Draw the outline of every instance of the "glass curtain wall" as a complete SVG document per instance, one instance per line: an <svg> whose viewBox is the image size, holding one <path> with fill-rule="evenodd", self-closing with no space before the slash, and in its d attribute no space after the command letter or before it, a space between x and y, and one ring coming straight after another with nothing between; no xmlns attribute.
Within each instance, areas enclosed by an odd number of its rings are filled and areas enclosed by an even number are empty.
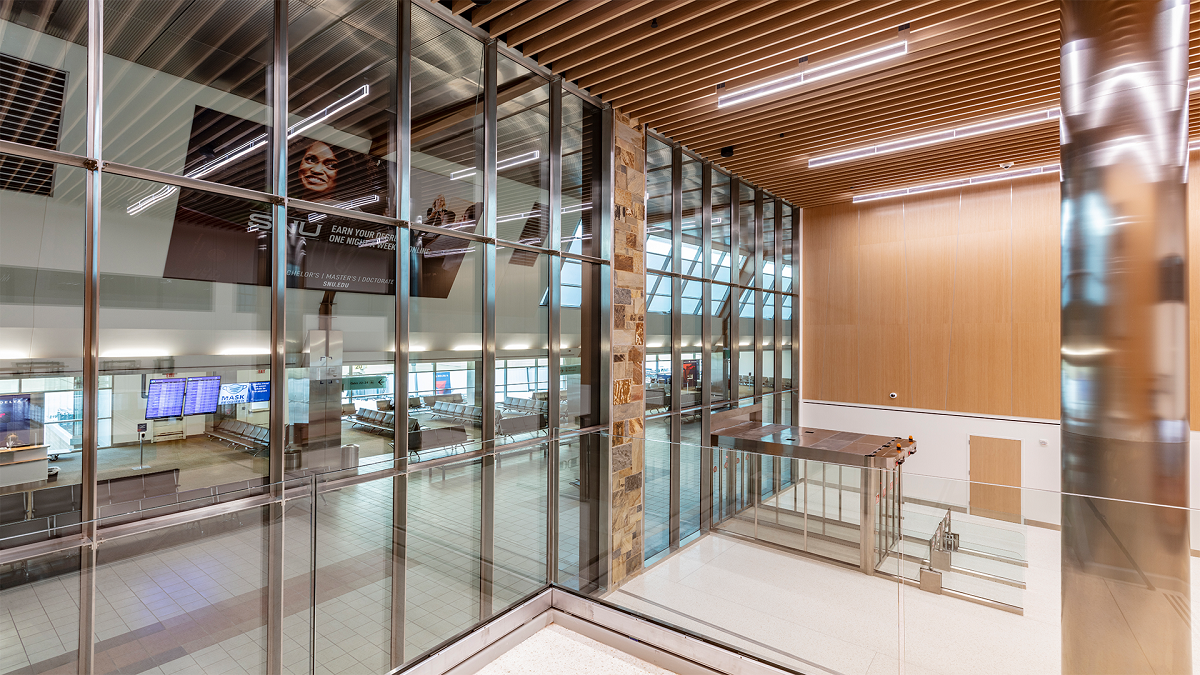
<svg viewBox="0 0 1200 675"><path fill-rule="evenodd" d="M606 202L602 111L597 102L442 9L389 0L314 3L89 0L75 3L0 3L0 141L0 415L0 546L5 552L60 539L33 563L0 567L2 605L69 589L49 639L20 666L102 672L159 621L187 618L224 659L253 672L374 672L396 667L562 576L577 588L594 587L601 573L599 443L582 437L606 421L602 288L610 280L600 224ZM297 534L319 519L338 533L341 549L312 558L300 540L281 545L284 518ZM217 546L228 555L218 576L171 564ZM342 479L354 483L317 499L284 501L284 488ZM146 652L120 669L189 668L186 657ZM163 590L163 607L123 602L146 577ZM566 496L575 511L573 528L554 526L549 509ZM378 630L351 644L336 637L363 616ZM315 612L299 612L283 587L302 587Z"/></svg>
<svg viewBox="0 0 1200 675"><path fill-rule="evenodd" d="M704 495L711 494L719 517L723 496L711 483L717 460L700 448L708 444L710 413L725 407L763 404L763 421L792 424L800 393L794 388L791 309L793 305L792 206L726 173L664 137L647 136L646 347L646 557L649 562L671 551L706 529L710 515L702 506ZM790 482L790 467L763 466L766 486Z"/></svg>

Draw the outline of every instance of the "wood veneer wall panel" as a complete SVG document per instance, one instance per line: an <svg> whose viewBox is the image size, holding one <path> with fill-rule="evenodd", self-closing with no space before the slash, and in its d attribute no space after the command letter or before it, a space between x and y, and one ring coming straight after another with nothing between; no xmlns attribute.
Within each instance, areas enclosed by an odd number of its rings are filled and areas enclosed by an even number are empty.
<svg viewBox="0 0 1200 675"><path fill-rule="evenodd" d="M859 281L858 251L858 210L849 204L834 210L830 234L831 245L828 250L828 322L825 335L820 394L823 400L859 402L857 380L857 301Z"/></svg>
<svg viewBox="0 0 1200 675"><path fill-rule="evenodd" d="M1012 251L1013 259L1013 416L1055 419L1060 417L1060 267L1061 263L1059 215L1060 211L1060 184L1056 176L1018 180L1013 183Z"/></svg>
<svg viewBox="0 0 1200 675"><path fill-rule="evenodd" d="M803 317L804 337L802 346L803 370L803 397L819 400L824 346L826 342L825 328L828 324L828 284L830 236L838 210L845 211L845 207L827 206L806 210L803 219Z"/></svg>
<svg viewBox="0 0 1200 675"><path fill-rule="evenodd" d="M883 405L909 399L907 352L907 318L904 257L904 212L902 201L859 212L857 256L859 271L857 322L858 401L872 404ZM888 395L894 391L899 397L893 401Z"/></svg>
<svg viewBox="0 0 1200 675"><path fill-rule="evenodd" d="M956 234L960 208L960 196L956 191L913 197L904 201L905 219L906 302L908 329L907 344L910 392L908 399L900 398L894 403L899 406L932 409L946 409L951 335L952 302L955 273Z"/></svg>

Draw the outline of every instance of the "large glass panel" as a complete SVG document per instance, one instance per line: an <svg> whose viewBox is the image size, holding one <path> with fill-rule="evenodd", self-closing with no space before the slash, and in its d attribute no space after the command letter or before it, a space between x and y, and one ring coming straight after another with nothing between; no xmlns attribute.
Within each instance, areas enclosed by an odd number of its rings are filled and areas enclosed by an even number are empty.
<svg viewBox="0 0 1200 675"><path fill-rule="evenodd" d="M445 235L412 230L410 250L409 349L410 353L408 415L410 456L414 459L427 459L445 454L481 438L483 394L482 362L483 302L483 244Z"/></svg>
<svg viewBox="0 0 1200 675"><path fill-rule="evenodd" d="M702 204L703 203L702 162L684 153L682 165L682 183L681 202L682 210L681 274L703 278L707 278L707 268L702 258L703 250Z"/></svg>
<svg viewBox="0 0 1200 675"><path fill-rule="evenodd" d="M601 404L599 339L600 335L600 265L565 258L560 262L550 262L561 265L560 364L560 425L562 429L585 428L598 424L600 420Z"/></svg>
<svg viewBox="0 0 1200 675"><path fill-rule="evenodd" d="M287 330L288 373L287 412L289 466L321 471L356 467L360 458L391 456L395 424L404 420L396 420L394 374L396 283L396 228L290 208L288 215L288 255Z"/></svg>
<svg viewBox="0 0 1200 675"><path fill-rule="evenodd" d="M563 93L561 215L561 250L582 255L599 257L598 241L593 235L593 224L599 222L600 204L592 198L599 193L602 113L599 108L568 92Z"/></svg>
<svg viewBox="0 0 1200 675"><path fill-rule="evenodd" d="M80 550L76 548L6 562L0 583L0 673L78 672L77 662L80 582ZM44 518L36 522L25 521L0 525L0 548L9 549L42 541L58 535ZM79 535L81 528L76 525L69 534Z"/></svg>
<svg viewBox="0 0 1200 675"><path fill-rule="evenodd" d="M738 322L739 350L738 365L739 399L754 395L754 378L756 374L754 341L756 337L755 324L755 315L757 308L759 294L753 289L743 288L733 290L740 294L739 301Z"/></svg>
<svg viewBox="0 0 1200 675"><path fill-rule="evenodd" d="M81 513L83 305L84 169L52 165L47 176L52 186L46 191L25 189L30 183L0 182L0 415L0 526L11 529L47 529L29 520L53 519L78 523ZM111 377L103 377L99 428L106 446L111 435Z"/></svg>
<svg viewBox="0 0 1200 675"><path fill-rule="evenodd" d="M408 526L406 547L405 632L405 661L410 660L476 624L480 617L481 464L478 460L410 472L408 481Z"/></svg>
<svg viewBox="0 0 1200 675"><path fill-rule="evenodd" d="M702 359L702 312L704 311L702 294L704 282L690 279L682 279L681 315L681 333L680 408L685 410L701 404L701 393L705 384Z"/></svg>
<svg viewBox="0 0 1200 675"><path fill-rule="evenodd" d="M711 303L708 309L711 317L709 338L711 346L709 372L709 379L712 390L711 399L714 403L729 400L732 392L731 353L731 337L734 327L731 309L733 301L730 287L723 284L713 283L711 289Z"/></svg>
<svg viewBox="0 0 1200 675"><path fill-rule="evenodd" d="M131 214L128 204L165 186L106 173L102 179L102 229L99 244L99 369L111 378L112 442L98 451L100 514L144 498L216 486L233 490L267 475L271 396L270 385L270 206L193 190L174 190L169 197Z"/></svg>
<svg viewBox="0 0 1200 675"><path fill-rule="evenodd" d="M493 611L499 612L543 588L546 583L546 539L548 496L547 491L548 443L541 443L496 455L495 512Z"/></svg>
<svg viewBox="0 0 1200 675"><path fill-rule="evenodd" d="M755 276L755 262L754 258L756 242L755 201L755 190L745 183L739 183L739 220L738 227L739 257L737 266L738 272L736 283L746 286L754 286L758 284Z"/></svg>
<svg viewBox="0 0 1200 675"><path fill-rule="evenodd" d="M728 175L713 169L712 176L711 201L712 217L711 221L712 243L710 266L711 274L709 278L722 283L731 283L730 276L731 257L730 259L731 233L730 206L730 179Z"/></svg>
<svg viewBox="0 0 1200 675"><path fill-rule="evenodd" d="M792 366L792 357L793 353L792 336L793 323L792 308L794 288L793 283L793 211L790 205L785 204L779 234L778 258L779 264L778 284L781 292L779 334L779 342L781 346L782 374L783 381L780 389L785 390L794 389Z"/></svg>
<svg viewBox="0 0 1200 675"><path fill-rule="evenodd" d="M777 293L765 291L776 291L778 260L778 252L775 201L773 197L764 194L763 211L763 241L761 278L764 291L760 294L762 299L761 316L762 334L761 338L762 354L762 370L760 374L764 394L779 390L779 385L776 381L775 367L778 342L776 323L777 314L776 309Z"/></svg>
<svg viewBox="0 0 1200 675"><path fill-rule="evenodd" d="M644 454L645 512L644 522L645 542L645 558L649 559L667 549L670 542L670 492L671 418L670 414L660 417L647 419L645 425L646 446Z"/></svg>
<svg viewBox="0 0 1200 675"><path fill-rule="evenodd" d="M671 358L672 331L671 314L673 301L672 292L672 277L654 274L646 274L647 303L645 327L645 405L647 413L671 409L671 380L673 373Z"/></svg>
<svg viewBox="0 0 1200 675"><path fill-rule="evenodd" d="M396 146L394 135L396 111L397 3L384 0L354 0L336 3L299 3L289 13L288 57L289 95L289 162L288 193L290 197L377 214L396 211L390 197Z"/></svg>
<svg viewBox="0 0 1200 675"><path fill-rule="evenodd" d="M542 302L548 292L548 256L527 250L497 247L496 258L496 376L495 380L496 436L506 442L527 438L549 427L548 306Z"/></svg>
<svg viewBox="0 0 1200 675"><path fill-rule="evenodd" d="M393 539L393 481L404 478L386 478L324 491L316 501L317 537L315 575L316 671L345 674L386 672L390 669ZM347 477L352 470L319 475L321 482ZM285 530L287 538L304 537L305 529ZM308 672L305 664L296 672ZM285 650L285 661L290 654Z"/></svg>
<svg viewBox="0 0 1200 675"><path fill-rule="evenodd" d="M672 272L673 245L672 234L671 158L672 150L671 146L650 135L646 139L646 237L645 266L647 270Z"/></svg>
<svg viewBox="0 0 1200 675"><path fill-rule="evenodd" d="M411 141L411 220L415 222L483 234L476 220L482 207L483 197L482 151L483 143L482 81L483 47L480 42L415 5L412 10L411 105L412 122Z"/></svg>
<svg viewBox="0 0 1200 675"><path fill-rule="evenodd" d="M95 576L95 672L138 673L161 672L160 665L172 672L265 672L267 656L267 553L268 506L256 506L192 522L105 541L98 549ZM227 494L229 500L262 493L259 489ZM155 516L154 512L133 512L114 520Z"/></svg>
<svg viewBox="0 0 1200 675"><path fill-rule="evenodd" d="M0 139L46 149L84 154L86 129L87 55L87 3L7 2L0 5L0 72L4 75L0 89ZM57 167L52 163L24 159L9 155L0 155L0 189L47 195L53 194Z"/></svg>
<svg viewBox="0 0 1200 675"><path fill-rule="evenodd" d="M498 63L496 235L499 239L535 246L543 246L549 243L548 217L549 191L549 85L545 79L502 55Z"/></svg>
<svg viewBox="0 0 1200 675"><path fill-rule="evenodd" d="M104 10L103 119L104 159L257 190L269 190L268 151L273 103L270 96L275 3L268 0L241 0L236 7L178 0L163 0L156 2L108 3ZM325 102L303 119L292 119L288 135L297 135L312 125L355 114L362 102L359 94L346 91L342 100ZM132 216L161 202L173 203L178 192L175 187L145 185L153 191L129 193L124 207Z"/></svg>

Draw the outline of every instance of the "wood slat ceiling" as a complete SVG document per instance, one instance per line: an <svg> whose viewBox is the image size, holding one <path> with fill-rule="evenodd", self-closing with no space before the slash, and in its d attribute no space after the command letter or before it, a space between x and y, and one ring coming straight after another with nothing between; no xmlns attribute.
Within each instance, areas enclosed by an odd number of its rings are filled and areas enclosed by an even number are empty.
<svg viewBox="0 0 1200 675"><path fill-rule="evenodd" d="M1058 162L1058 125L1053 121L993 134L814 169L806 167L811 157L1058 105L1059 0L593 0L494 0L482 5L470 0L443 0L455 13L646 125L708 159L804 208L847 200L858 194L1001 170L999 164L1013 161L1016 169ZM896 40L901 24L909 24L907 56L719 111L717 84L724 83L723 94L798 71L798 59L809 56L809 66ZM1197 69L1200 40L1200 15L1192 19L1191 67ZM720 148L734 145L734 157L720 158Z"/></svg>

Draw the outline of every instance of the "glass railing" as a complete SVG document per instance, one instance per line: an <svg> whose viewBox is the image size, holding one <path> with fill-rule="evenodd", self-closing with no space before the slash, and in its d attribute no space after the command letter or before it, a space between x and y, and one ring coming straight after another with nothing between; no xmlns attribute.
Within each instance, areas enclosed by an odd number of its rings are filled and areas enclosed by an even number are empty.
<svg viewBox="0 0 1200 675"><path fill-rule="evenodd" d="M803 673L1062 673L1063 633L1062 578L1074 568L1064 567L1059 512L1069 501L1082 513L1106 513L1109 522L1133 508L1149 530L1125 540L1098 515L1091 545L1106 564L1080 572L1134 619L1118 629L1136 652L1150 654L1146 662L1161 667L1174 647L1159 632L1200 643L1200 628L1191 629L1186 565L1180 579L1168 571L1155 577L1157 522L1200 523L1191 510L1075 496L1050 491L976 483L906 472L906 467L876 468L646 439L662 457L702 457L710 463L712 502L699 535L665 548L672 508L671 479L646 476L647 547L654 532L660 550L646 550L647 567L615 588L595 594L607 602L778 665ZM666 517L649 512L659 502ZM1158 605L1152 622L1146 607Z"/></svg>
<svg viewBox="0 0 1200 675"><path fill-rule="evenodd" d="M382 673L421 656L547 587L548 467L550 441L542 440L485 452L462 446L407 465L390 458L336 471L297 471L282 483L251 482L150 497L103 506L99 521L81 522L77 511L38 519L6 512L0 535L0 673L77 671L82 589L94 596L94 672L267 672L273 607L283 606L278 618L283 673ZM578 471L578 454L569 450L593 439L559 440L563 479ZM93 532L97 543L92 586L79 570ZM562 561L573 568L565 576L578 575L578 561ZM484 499L492 499L492 513L485 516ZM494 472L485 488L485 471Z"/></svg>

